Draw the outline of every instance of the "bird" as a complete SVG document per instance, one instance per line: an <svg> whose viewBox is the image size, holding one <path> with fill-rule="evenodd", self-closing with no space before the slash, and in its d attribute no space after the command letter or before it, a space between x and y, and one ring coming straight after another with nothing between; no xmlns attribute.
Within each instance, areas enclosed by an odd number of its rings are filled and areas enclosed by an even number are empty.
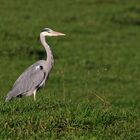
<svg viewBox="0 0 140 140"><path fill-rule="evenodd" d="M48 78L54 63L54 60L53 55L51 49L47 43L46 40L46 36L50 37L57 36L63 36L66 34L58 32L51 30L53 29L47 28L45 28L41 31L40 36L40 40L45 50L46 54L46 60L40 60L28 67L19 77L15 82L12 87L10 91L8 93L5 99L5 102L7 102L15 98L16 97L29 96L33 95L34 99L35 102L36 98L36 92L44 85Z"/></svg>

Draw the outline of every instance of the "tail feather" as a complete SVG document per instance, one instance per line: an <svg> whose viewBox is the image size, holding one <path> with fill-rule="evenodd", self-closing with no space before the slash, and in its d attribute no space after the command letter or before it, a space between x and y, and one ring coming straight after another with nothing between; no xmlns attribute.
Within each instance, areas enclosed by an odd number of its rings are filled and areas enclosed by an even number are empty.
<svg viewBox="0 0 140 140"><path fill-rule="evenodd" d="M7 94L7 95L5 99L5 102L9 102L13 97L11 91Z"/></svg>
<svg viewBox="0 0 140 140"><path fill-rule="evenodd" d="M20 94L15 91L11 90L7 95L5 99L5 102L9 102L11 100L16 97L22 97L23 95L24 94Z"/></svg>
<svg viewBox="0 0 140 140"><path fill-rule="evenodd" d="M7 95L5 101L5 102L9 102L12 98L11 96Z"/></svg>

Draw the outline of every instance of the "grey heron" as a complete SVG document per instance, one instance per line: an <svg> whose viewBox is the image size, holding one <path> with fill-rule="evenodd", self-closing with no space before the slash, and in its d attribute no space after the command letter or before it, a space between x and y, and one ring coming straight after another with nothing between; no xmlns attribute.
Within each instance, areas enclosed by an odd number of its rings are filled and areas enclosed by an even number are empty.
<svg viewBox="0 0 140 140"><path fill-rule="evenodd" d="M40 60L33 64L24 71L15 82L12 88L8 93L5 100L6 102L11 100L12 99L16 97L23 96L31 96L33 93L34 97L34 100L36 100L36 91L45 84L45 82L47 79L52 68L54 62L53 55L51 49L47 43L45 37L46 36L61 36L65 35L65 34L58 32L52 30L48 28L45 28L41 31L40 36L40 40L46 52L47 57L46 60Z"/></svg>

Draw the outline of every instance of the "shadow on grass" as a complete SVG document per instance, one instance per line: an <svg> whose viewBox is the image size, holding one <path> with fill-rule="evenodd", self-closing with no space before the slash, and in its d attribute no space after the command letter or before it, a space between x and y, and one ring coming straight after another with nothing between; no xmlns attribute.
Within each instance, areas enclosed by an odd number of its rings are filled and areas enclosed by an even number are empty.
<svg viewBox="0 0 140 140"><path fill-rule="evenodd" d="M133 25L140 26L140 7L134 6L136 7L131 7L121 12L119 13L121 14L118 14L112 17L111 20L112 22L117 23L123 25Z"/></svg>

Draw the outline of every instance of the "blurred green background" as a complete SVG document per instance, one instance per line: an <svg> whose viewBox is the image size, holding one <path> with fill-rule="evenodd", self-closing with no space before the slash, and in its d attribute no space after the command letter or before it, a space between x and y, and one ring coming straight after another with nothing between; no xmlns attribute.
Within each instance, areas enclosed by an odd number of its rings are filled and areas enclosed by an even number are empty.
<svg viewBox="0 0 140 140"><path fill-rule="evenodd" d="M63 1L53 0L49 1L45 0L40 1L30 0L20 0L8 1L0 0L0 90L0 127L0 139L68 139L89 140L117 139L138 140L140 137L140 52L140 0L61 0ZM46 59L46 54L38 39L40 32L44 27L48 27L54 30L65 33L66 37L50 38L46 38L53 51L55 64L46 86L38 92L36 102L33 101L33 97L25 97L21 99L16 99L9 103L5 103L4 99L14 82L25 69L33 63L40 59Z"/></svg>

